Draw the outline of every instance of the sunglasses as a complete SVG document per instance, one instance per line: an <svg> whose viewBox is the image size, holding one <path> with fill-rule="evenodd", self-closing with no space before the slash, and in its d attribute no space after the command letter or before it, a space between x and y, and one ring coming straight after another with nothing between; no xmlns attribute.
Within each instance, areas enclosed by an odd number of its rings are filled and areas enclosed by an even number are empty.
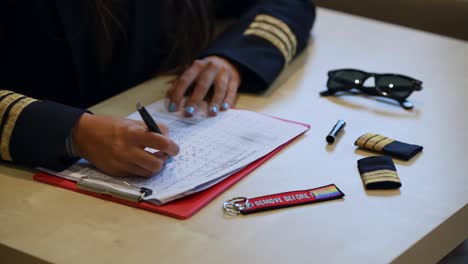
<svg viewBox="0 0 468 264"><path fill-rule="evenodd" d="M374 96L379 96L394 99L405 109L412 109L414 105L406 100L411 94L414 91L418 91L422 90L422 82L410 77L398 74L384 74L370 73L354 69L337 69L328 72L327 90L320 93L323 96L329 96L334 95L338 92L344 92L356 89L366 94ZM364 82L370 77L374 77L376 86L372 87L363 86Z"/></svg>

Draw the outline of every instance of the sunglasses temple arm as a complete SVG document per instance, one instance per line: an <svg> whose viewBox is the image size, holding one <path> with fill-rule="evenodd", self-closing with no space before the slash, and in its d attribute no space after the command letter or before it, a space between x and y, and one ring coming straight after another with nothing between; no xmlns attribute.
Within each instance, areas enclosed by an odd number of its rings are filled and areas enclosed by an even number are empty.
<svg viewBox="0 0 468 264"><path fill-rule="evenodd" d="M320 92L320 95L323 96L331 96L335 95L336 92L334 91L327 90Z"/></svg>
<svg viewBox="0 0 468 264"><path fill-rule="evenodd" d="M367 94L370 95L376 96L380 96L380 95L375 87L367 87L363 86L359 88L358 89Z"/></svg>

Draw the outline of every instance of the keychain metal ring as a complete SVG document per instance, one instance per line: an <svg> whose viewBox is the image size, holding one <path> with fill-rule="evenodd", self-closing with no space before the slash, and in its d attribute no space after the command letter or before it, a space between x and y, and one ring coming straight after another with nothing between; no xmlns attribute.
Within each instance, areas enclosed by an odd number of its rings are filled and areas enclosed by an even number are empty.
<svg viewBox="0 0 468 264"><path fill-rule="evenodd" d="M224 202L223 205L224 210L229 214L233 215L237 215L241 213L244 208L246 208L246 204L248 204L248 198L244 197L235 197Z"/></svg>

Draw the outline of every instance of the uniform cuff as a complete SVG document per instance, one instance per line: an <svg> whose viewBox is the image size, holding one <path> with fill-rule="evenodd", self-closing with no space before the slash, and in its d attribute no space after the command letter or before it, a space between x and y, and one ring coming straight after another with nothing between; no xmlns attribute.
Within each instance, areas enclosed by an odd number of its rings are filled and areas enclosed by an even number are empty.
<svg viewBox="0 0 468 264"><path fill-rule="evenodd" d="M254 45L250 46L249 41L252 41L258 45L259 41L264 43L261 45L270 45L267 41L256 39L252 36L248 36L247 38L252 40L246 40L245 44L246 48L244 49L239 46L239 49L233 50L225 49L227 50L206 49L198 58L203 58L209 56L217 56L225 58L235 65L241 76L242 81L238 91L243 92L257 93L265 91L271 83L272 84L283 68L284 63L281 59L273 60L258 59L259 57L276 58L280 58L281 56L278 50L272 48L268 49L260 48L256 49Z"/></svg>
<svg viewBox="0 0 468 264"><path fill-rule="evenodd" d="M77 159L71 157L66 154L66 139L81 116L86 110L71 107L57 103L48 101L41 102L37 101L29 105L24 109L14 125L14 127L9 145L12 161L17 163L43 167L59 171L64 169L74 163Z"/></svg>

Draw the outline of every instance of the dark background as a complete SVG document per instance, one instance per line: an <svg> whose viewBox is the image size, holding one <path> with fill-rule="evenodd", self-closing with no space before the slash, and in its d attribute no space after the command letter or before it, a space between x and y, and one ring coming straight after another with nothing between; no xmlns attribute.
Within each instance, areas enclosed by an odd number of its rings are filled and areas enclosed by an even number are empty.
<svg viewBox="0 0 468 264"><path fill-rule="evenodd" d="M318 6L357 15L397 24L459 39L468 40L468 0L312 0Z"/></svg>

